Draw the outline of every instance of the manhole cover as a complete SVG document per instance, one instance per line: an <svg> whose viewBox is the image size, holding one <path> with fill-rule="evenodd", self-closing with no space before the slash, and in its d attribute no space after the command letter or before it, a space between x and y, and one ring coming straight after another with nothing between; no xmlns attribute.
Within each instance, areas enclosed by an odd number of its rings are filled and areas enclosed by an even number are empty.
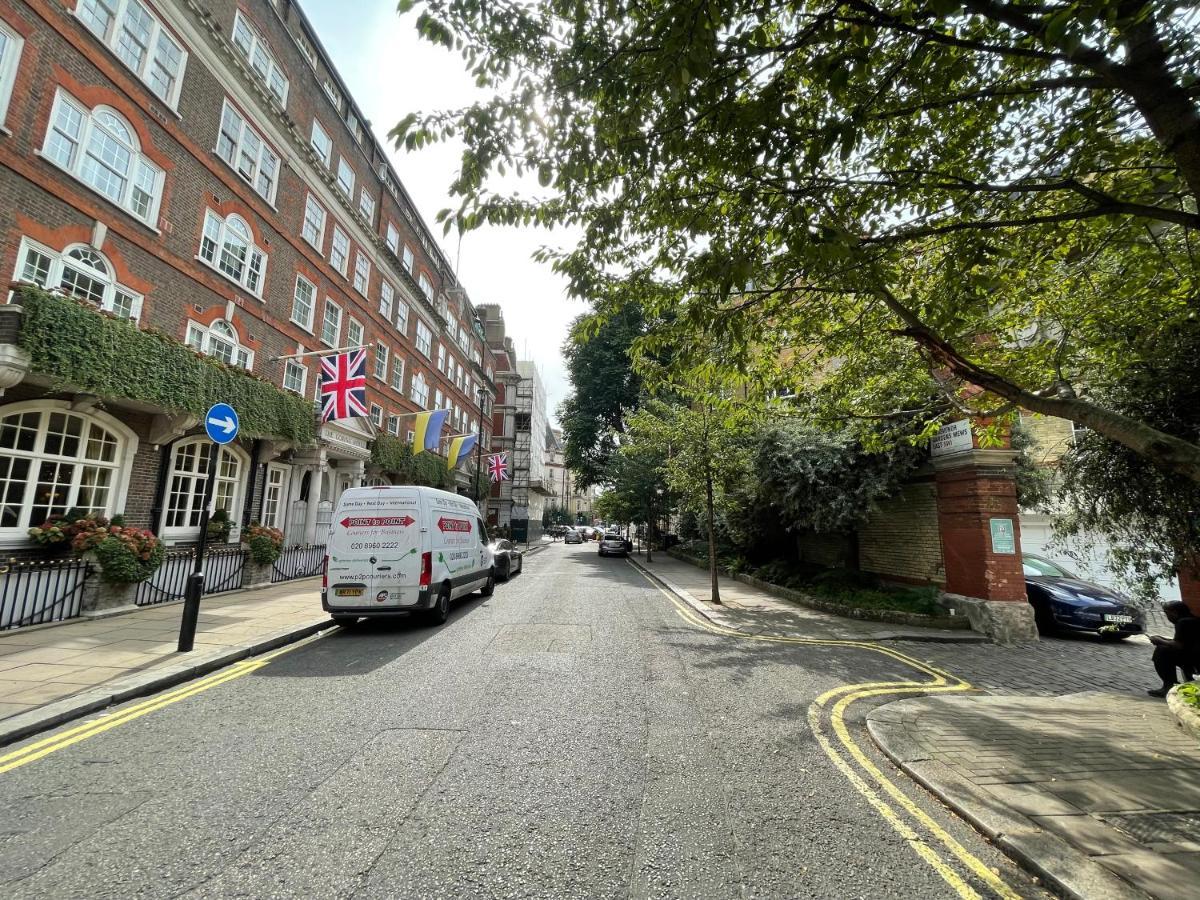
<svg viewBox="0 0 1200 900"><path fill-rule="evenodd" d="M1181 813L1165 812L1106 816L1105 819L1122 831L1144 844L1159 843L1175 843L1200 840L1200 813Z"/></svg>

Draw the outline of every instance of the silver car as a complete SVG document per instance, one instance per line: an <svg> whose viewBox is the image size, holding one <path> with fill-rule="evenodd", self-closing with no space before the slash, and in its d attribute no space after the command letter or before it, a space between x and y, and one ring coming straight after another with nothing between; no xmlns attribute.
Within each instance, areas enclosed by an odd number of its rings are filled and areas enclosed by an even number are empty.
<svg viewBox="0 0 1200 900"><path fill-rule="evenodd" d="M623 536L614 532L604 533L599 545L599 556L614 555L627 556L629 548L627 543Z"/></svg>

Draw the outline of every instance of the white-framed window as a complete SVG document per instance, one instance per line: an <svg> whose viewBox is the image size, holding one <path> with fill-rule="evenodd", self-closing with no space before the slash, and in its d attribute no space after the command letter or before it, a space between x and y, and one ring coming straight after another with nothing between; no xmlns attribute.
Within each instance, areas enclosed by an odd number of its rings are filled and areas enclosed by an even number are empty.
<svg viewBox="0 0 1200 900"><path fill-rule="evenodd" d="M418 278L418 282L420 289L426 298L432 303L434 294L432 283L426 274L422 272Z"/></svg>
<svg viewBox="0 0 1200 900"><path fill-rule="evenodd" d="M337 347L341 330L342 311L339 305L327 296L324 307L321 334L321 341L331 347Z"/></svg>
<svg viewBox="0 0 1200 900"><path fill-rule="evenodd" d="M250 370L253 364L254 353L240 344L236 331L227 321L218 318L208 327L192 321L187 324L186 343L194 349L204 354L218 359L229 365Z"/></svg>
<svg viewBox="0 0 1200 900"><path fill-rule="evenodd" d="M335 223L333 231L330 254L330 262L338 272L345 276L347 272L350 248L349 236Z"/></svg>
<svg viewBox="0 0 1200 900"><path fill-rule="evenodd" d="M378 428L383 428L383 410L378 404L371 404L370 409L370 417L373 424Z"/></svg>
<svg viewBox="0 0 1200 900"><path fill-rule="evenodd" d="M398 392L403 393L403 386L405 366L405 361L399 352L393 354L392 364L391 387Z"/></svg>
<svg viewBox="0 0 1200 900"><path fill-rule="evenodd" d="M109 107L98 106L91 110L60 88L56 94L42 151L44 157L141 221L153 226L157 219L164 180L164 172L143 154L136 133L125 118Z"/></svg>
<svg viewBox="0 0 1200 900"><path fill-rule="evenodd" d="M380 292L379 313L390 320L391 316L394 299L394 287L385 279L381 279Z"/></svg>
<svg viewBox="0 0 1200 900"><path fill-rule="evenodd" d="M439 342L437 353L437 368L439 372L446 373L446 348L444 344Z"/></svg>
<svg viewBox="0 0 1200 900"><path fill-rule="evenodd" d="M323 81L324 90L331 101L340 114L344 104L344 100L340 91L336 86L331 77L326 77Z"/></svg>
<svg viewBox="0 0 1200 900"><path fill-rule="evenodd" d="M441 389L437 389L435 392L434 409L440 409L444 407L445 395Z"/></svg>
<svg viewBox="0 0 1200 900"><path fill-rule="evenodd" d="M403 255L402 259L404 267L411 275L413 273L415 262L415 258L413 250L406 244L403 249Z"/></svg>
<svg viewBox="0 0 1200 900"><path fill-rule="evenodd" d="M318 121L313 119L310 144L327 167L331 164L333 143L331 138Z"/></svg>
<svg viewBox="0 0 1200 900"><path fill-rule="evenodd" d="M285 516L287 506L286 502L288 475L288 468L284 466L275 464L268 464L264 488L260 521L263 526L281 529L286 525Z"/></svg>
<svg viewBox="0 0 1200 900"><path fill-rule="evenodd" d="M436 310L443 320L448 323L450 322L450 313L448 301L445 294L441 294L436 301Z"/></svg>
<svg viewBox="0 0 1200 900"><path fill-rule="evenodd" d="M181 45L139 0L78 0L75 10L77 17L149 87L154 94L174 109L177 104L187 55Z"/></svg>
<svg viewBox="0 0 1200 900"><path fill-rule="evenodd" d="M42 525L50 516L62 514L75 507L111 516L123 509L130 471L138 440L132 431L107 414L97 411L86 413L70 410L68 401L30 401L0 406L0 538L10 545L28 543L27 528Z"/></svg>
<svg viewBox="0 0 1200 900"><path fill-rule="evenodd" d="M294 291L293 302L290 317L292 322L300 326L306 330L311 332L317 291L316 286L303 276L297 275Z"/></svg>
<svg viewBox="0 0 1200 900"><path fill-rule="evenodd" d="M364 327L362 323L354 318L349 318L347 325L347 346L360 347L364 341Z"/></svg>
<svg viewBox="0 0 1200 900"><path fill-rule="evenodd" d="M302 225L302 237L320 252L322 248L327 215L326 211L310 192L306 199L304 218Z"/></svg>
<svg viewBox="0 0 1200 900"><path fill-rule="evenodd" d="M347 110L346 121L347 126L358 143L362 142L364 134L360 121L352 110Z"/></svg>
<svg viewBox="0 0 1200 900"><path fill-rule="evenodd" d="M355 174L345 157L339 157L337 172L337 183L347 197L352 197L355 180Z"/></svg>
<svg viewBox="0 0 1200 900"><path fill-rule="evenodd" d="M374 348L373 369L373 374L375 378L381 381L386 381L388 368L389 350L387 346L377 341Z"/></svg>
<svg viewBox="0 0 1200 900"><path fill-rule="evenodd" d="M400 416L389 416L388 421L388 433L394 436L398 436L400 429ZM413 438L412 431L409 434L409 443L411 444Z"/></svg>
<svg viewBox="0 0 1200 900"><path fill-rule="evenodd" d="M418 319L416 327L416 348L427 358L430 356L432 343L432 332L428 326L422 321Z"/></svg>
<svg viewBox="0 0 1200 900"><path fill-rule="evenodd" d="M360 211L366 220L369 222L373 221L374 212L376 203L375 198L368 193L365 187L360 189L359 206Z"/></svg>
<svg viewBox="0 0 1200 900"><path fill-rule="evenodd" d="M355 256L353 283L356 290L364 296L368 296L371 268L371 263L360 249Z"/></svg>
<svg viewBox="0 0 1200 900"><path fill-rule="evenodd" d="M285 362L282 384L283 388L303 396L305 395L308 371L307 367L297 359L290 359Z"/></svg>
<svg viewBox="0 0 1200 900"><path fill-rule="evenodd" d="M219 449L216 480L212 494L210 512L223 509L234 519L240 511L244 472L248 463L241 450L230 445L218 447L205 437L197 437L178 442L173 450L166 507L164 511L162 535L168 539L180 539L192 536L198 529L203 505L210 453Z"/></svg>
<svg viewBox="0 0 1200 900"><path fill-rule="evenodd" d="M249 123L227 98L224 102L216 150L217 154L263 197L270 203L274 203L280 168L280 157Z"/></svg>
<svg viewBox="0 0 1200 900"><path fill-rule="evenodd" d="M7 25L4 21L0 19L0 127L4 124L24 43L23 38Z"/></svg>
<svg viewBox="0 0 1200 900"><path fill-rule="evenodd" d="M211 210L206 210L199 258L256 296L261 296L267 260L266 254L254 244L252 231L246 221L234 213L224 219Z"/></svg>
<svg viewBox="0 0 1200 900"><path fill-rule="evenodd" d="M413 374L411 381L410 392L410 399L423 409L427 408L429 396L429 390L428 385L422 373L418 372Z"/></svg>
<svg viewBox="0 0 1200 900"><path fill-rule="evenodd" d="M399 254L399 232L395 224L389 221L386 228L386 237L385 239L386 245L393 254Z"/></svg>
<svg viewBox="0 0 1200 900"><path fill-rule="evenodd" d="M293 31L292 36L294 41L311 66L315 68L317 60L316 51L310 40L303 34Z"/></svg>
<svg viewBox="0 0 1200 900"><path fill-rule="evenodd" d="M121 318L139 319L143 296L115 282L115 270L104 255L85 245L69 246L60 253L27 238L23 238L18 250L14 280L29 282L47 289L58 287L67 292Z"/></svg>
<svg viewBox="0 0 1200 900"><path fill-rule="evenodd" d="M286 107L289 84L287 77L271 51L269 45L242 13L239 9L235 14L235 19L232 38L234 44L245 57L251 68L281 105Z"/></svg>
<svg viewBox="0 0 1200 900"><path fill-rule="evenodd" d="M395 304L395 317L396 329L403 335L407 337L409 320L409 306L407 302L403 300L397 300Z"/></svg>
<svg viewBox="0 0 1200 900"><path fill-rule="evenodd" d="M408 430L406 436L406 442L411 445L415 437L415 432Z"/></svg>

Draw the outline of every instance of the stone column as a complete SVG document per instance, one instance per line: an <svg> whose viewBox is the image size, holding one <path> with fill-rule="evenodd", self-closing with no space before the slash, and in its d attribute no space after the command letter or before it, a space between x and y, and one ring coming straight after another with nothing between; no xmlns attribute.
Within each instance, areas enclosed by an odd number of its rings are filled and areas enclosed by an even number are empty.
<svg viewBox="0 0 1200 900"><path fill-rule="evenodd" d="M318 461L311 467L312 473L309 488L305 522L304 543L311 544L315 542L314 537L316 532L317 516L323 490L324 481L328 470L328 464L325 450L321 449L318 453Z"/></svg>
<svg viewBox="0 0 1200 900"><path fill-rule="evenodd" d="M1016 497L1014 454L1009 450L974 450L933 459L937 489L938 520L946 575L946 591L966 613L974 629L998 641L1036 640L1037 634L1032 608L1027 601L1021 558L1019 515Z"/></svg>

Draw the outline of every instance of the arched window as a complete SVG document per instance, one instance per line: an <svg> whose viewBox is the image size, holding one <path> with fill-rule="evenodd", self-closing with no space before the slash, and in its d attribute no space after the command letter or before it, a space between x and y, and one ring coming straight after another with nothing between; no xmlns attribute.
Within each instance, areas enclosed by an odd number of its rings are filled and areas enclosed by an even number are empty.
<svg viewBox="0 0 1200 900"><path fill-rule="evenodd" d="M207 209L200 249L200 257L224 275L243 286L257 296L261 296L262 284L266 263L266 255L254 245L252 231L244 219L235 214L224 218Z"/></svg>
<svg viewBox="0 0 1200 900"><path fill-rule="evenodd" d="M202 509L210 455L217 447L204 436L184 440L176 444L173 452L167 501L163 522L164 537L178 539L193 536L198 528ZM239 518L243 493L243 480L247 465L244 454L235 447L225 446L219 448L221 454L218 460L217 477L212 497L211 511L224 509L233 521Z"/></svg>
<svg viewBox="0 0 1200 900"><path fill-rule="evenodd" d="M123 509L128 472L137 441L132 432L108 416L71 411L66 401L17 403L0 408L0 537L26 537L24 529L43 524L49 517L76 508L109 516Z"/></svg>
<svg viewBox="0 0 1200 900"><path fill-rule="evenodd" d="M42 154L91 188L144 222L153 225L157 219L164 177L162 170L143 155L135 133L126 120L111 108L99 106L92 110L59 88L56 95Z"/></svg>
<svg viewBox="0 0 1200 900"><path fill-rule="evenodd" d="M253 352L239 343L237 333L229 323L219 318L207 327L189 321L186 339L186 343L201 353L219 359L229 365L250 369L253 363Z"/></svg>
<svg viewBox="0 0 1200 900"><path fill-rule="evenodd" d="M48 289L57 287L120 317L138 319L143 297L115 282L113 267L104 256L90 247L83 245L72 246L60 253L24 237L19 248L15 278L20 281L30 282Z"/></svg>

